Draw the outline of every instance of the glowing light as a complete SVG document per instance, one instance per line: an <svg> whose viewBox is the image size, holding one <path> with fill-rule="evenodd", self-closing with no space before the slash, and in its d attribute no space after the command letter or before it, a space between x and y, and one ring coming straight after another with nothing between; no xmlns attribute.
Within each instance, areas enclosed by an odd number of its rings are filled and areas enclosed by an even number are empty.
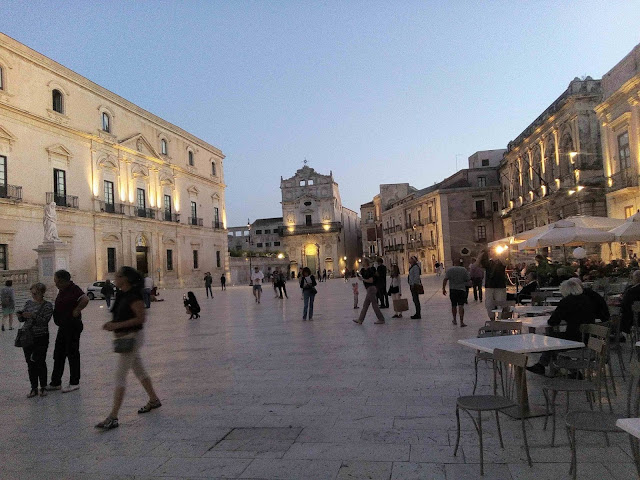
<svg viewBox="0 0 640 480"><path fill-rule="evenodd" d="M608 186L611 187L613 186L613 181L612 177L608 177L607 182Z"/></svg>
<svg viewBox="0 0 640 480"><path fill-rule="evenodd" d="M584 189L586 187L579 185L576 189L578 192Z"/></svg>
<svg viewBox="0 0 640 480"><path fill-rule="evenodd" d="M495 252L499 255L505 252L509 249L509 247L505 245L499 245L495 247Z"/></svg>
<svg viewBox="0 0 640 480"><path fill-rule="evenodd" d="M575 170L575 175L576 181L578 181L580 176L580 170L578 169Z"/></svg>
<svg viewBox="0 0 640 480"><path fill-rule="evenodd" d="M569 156L571 160L572 164L573 163L573 159L578 155L578 152L574 151L570 151L572 152L569 152Z"/></svg>
<svg viewBox="0 0 640 480"><path fill-rule="evenodd" d="M541 188L542 196L545 196L547 193L547 189L546 185L542 185Z"/></svg>
<svg viewBox="0 0 640 480"><path fill-rule="evenodd" d="M178 195L175 195L174 198L174 208L176 212L179 212L180 210L180 204Z"/></svg>
<svg viewBox="0 0 640 480"><path fill-rule="evenodd" d="M283 253L279 253L277 256L278 259L282 259L284 258L284 254Z"/></svg>
<svg viewBox="0 0 640 480"><path fill-rule="evenodd" d="M556 188L560 188L560 180L561 179L557 178L555 179L556 187Z"/></svg>
<svg viewBox="0 0 640 480"><path fill-rule="evenodd" d="M568 193L570 195L572 195L576 193L576 191L574 190L569 190Z"/></svg>
<svg viewBox="0 0 640 480"><path fill-rule="evenodd" d="M295 228L294 226L290 226L286 229L290 232L294 232Z"/></svg>
<svg viewBox="0 0 640 480"><path fill-rule="evenodd" d="M343 258L345 262L347 260L347 256L345 256Z"/></svg>
<svg viewBox="0 0 640 480"><path fill-rule="evenodd" d="M327 231L330 229L330 225L326 224L324 224L323 227L324 230Z"/></svg>

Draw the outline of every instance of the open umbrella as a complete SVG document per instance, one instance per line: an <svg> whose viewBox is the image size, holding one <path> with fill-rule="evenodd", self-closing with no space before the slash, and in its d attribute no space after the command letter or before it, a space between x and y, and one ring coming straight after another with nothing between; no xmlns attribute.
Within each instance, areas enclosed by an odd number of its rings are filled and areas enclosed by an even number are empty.
<svg viewBox="0 0 640 480"><path fill-rule="evenodd" d="M621 225L608 231L615 235L615 241L620 242L633 242L640 241L640 211L630 217Z"/></svg>
<svg viewBox="0 0 640 480"><path fill-rule="evenodd" d="M547 230L533 237L518 245L519 250L526 249L559 246L577 246L589 243L604 243L613 241L615 234L608 232L586 227L576 226L575 222L567 220L561 220L549 225Z"/></svg>

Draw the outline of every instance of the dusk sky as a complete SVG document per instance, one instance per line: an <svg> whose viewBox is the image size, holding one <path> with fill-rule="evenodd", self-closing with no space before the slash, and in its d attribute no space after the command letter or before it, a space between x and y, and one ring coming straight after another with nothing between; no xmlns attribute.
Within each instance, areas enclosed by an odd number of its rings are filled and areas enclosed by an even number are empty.
<svg viewBox="0 0 640 480"><path fill-rule="evenodd" d="M225 155L227 226L245 224L247 219L281 216L279 178L292 176L305 160L321 174L332 170L345 206L357 211L378 192L380 183L408 182L421 189L453 173L466 165L468 156L478 150L503 148L535 119L578 75L600 78L640 42L640 3L631 1L519 2L367 2L113 1L5 1L1 31L119 95L220 148Z"/></svg>

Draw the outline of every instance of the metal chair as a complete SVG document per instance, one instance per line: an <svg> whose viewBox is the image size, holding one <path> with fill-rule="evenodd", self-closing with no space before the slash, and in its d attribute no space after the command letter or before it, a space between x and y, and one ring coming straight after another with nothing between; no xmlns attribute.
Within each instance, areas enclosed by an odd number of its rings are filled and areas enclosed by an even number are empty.
<svg viewBox="0 0 640 480"><path fill-rule="evenodd" d="M521 322L495 321L487 321L484 327L480 328L478 332L478 338L517 334L521 334ZM492 354L487 352L477 351L474 360L474 368L475 372L474 385L472 394L475 394L478 382L478 366L481 361L494 363L494 359ZM494 395L497 390L496 374L494 371ZM497 374L501 374L499 368Z"/></svg>
<svg viewBox="0 0 640 480"><path fill-rule="evenodd" d="M466 412L470 417L479 436L480 456L480 474L484 475L482 412L495 412L498 434L501 448L504 448L499 419L499 412L508 408L519 407L525 449L529 466L532 466L526 431L524 399L526 395L524 378L527 361L527 355L498 349L494 349L493 353L494 367L494 376L498 365L502 366L504 382L504 395L477 395L458 397L456 407L457 435L454 456L457 455L460 438L460 410ZM471 412L477 412L477 421L473 416Z"/></svg>
<svg viewBox="0 0 640 480"><path fill-rule="evenodd" d="M640 311L640 301L635 301L632 305L632 325L630 335L632 348L631 351L630 362L633 357L634 350L633 346L638 342L640 333L639 321Z"/></svg>
<svg viewBox="0 0 640 480"><path fill-rule="evenodd" d="M616 425L619 416L610 413L589 411L580 411L578 412L569 412L566 417L566 428L571 450L571 456L570 473L574 480L577 478L577 456L576 431L581 431L603 433L608 446L609 444L608 433L623 433ZM640 365L637 360L630 365L631 377L628 392L626 413L627 417L638 417L640 413ZM640 478L640 450L637 438L632 435L629 435L634 460L638 475Z"/></svg>
<svg viewBox="0 0 640 480"><path fill-rule="evenodd" d="M600 325L609 327L610 331L610 336L608 348L608 357L609 373L612 379L612 384L614 388L614 394L617 394L615 390L615 383L612 369L611 356L612 352L616 354L620 368L623 381L626 382L626 368L623 357L622 350L622 345L620 344L621 324L621 317L619 313L612 313L610 319L611 320Z"/></svg>
<svg viewBox="0 0 640 480"><path fill-rule="evenodd" d="M552 418L552 434L551 445L555 445L556 421L556 399L558 391L566 393L566 411L569 411L570 393L579 392L585 393L591 409L593 409L593 402L592 395L597 394L600 410L602 410L602 403L601 388L603 376L606 384L606 373L604 360L606 355L606 345L604 340L592 337L588 341L588 349L592 351L594 356L593 362L589 362L588 367L585 371L585 380L565 378L546 378L542 385L542 388L545 399L546 413L544 428L546 431L548 420L550 415ZM610 411L613 412L611 401L607 388L607 398Z"/></svg>

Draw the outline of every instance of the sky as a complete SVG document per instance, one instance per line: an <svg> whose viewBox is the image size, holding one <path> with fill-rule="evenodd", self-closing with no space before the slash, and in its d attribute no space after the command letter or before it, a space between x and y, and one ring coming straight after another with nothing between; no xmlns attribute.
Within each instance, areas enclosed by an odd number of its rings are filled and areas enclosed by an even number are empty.
<svg viewBox="0 0 640 480"><path fill-rule="evenodd" d="M333 171L345 206L357 211L379 191L379 184L406 182L419 189L434 184L467 165L467 157L479 150L504 148L579 76L601 77L640 42L640 1L625 1L384 1L224 1L73 1L5 0L0 31L6 34L158 116L182 128L222 150L226 157L224 167L228 227L242 225L257 218L281 216L280 178L292 177L305 161L322 175Z"/></svg>

